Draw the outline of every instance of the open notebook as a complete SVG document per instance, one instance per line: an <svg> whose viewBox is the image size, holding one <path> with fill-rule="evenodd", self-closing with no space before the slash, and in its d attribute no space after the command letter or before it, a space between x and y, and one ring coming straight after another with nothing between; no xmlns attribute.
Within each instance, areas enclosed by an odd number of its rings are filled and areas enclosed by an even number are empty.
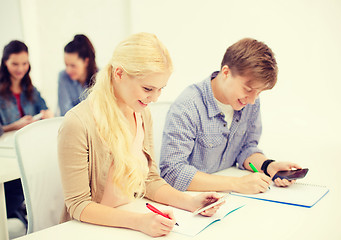
<svg viewBox="0 0 341 240"><path fill-rule="evenodd" d="M254 194L243 194L232 192L231 194L233 195L262 200L292 205L309 208L313 206L329 192L328 188L324 186L315 185L311 184L297 182L292 185L286 188L280 187L276 187L275 185L271 185L271 189L264 193Z"/></svg>
<svg viewBox="0 0 341 240"><path fill-rule="evenodd" d="M196 235L214 223L223 219L228 215L244 206L244 204L241 204L241 201L237 201L228 197L225 204L221 206L214 216L210 217L206 217L201 215L194 215L193 213L183 210L171 207L169 207L173 212L176 220L179 226L175 225L172 231L182 234L190 236L194 236Z"/></svg>

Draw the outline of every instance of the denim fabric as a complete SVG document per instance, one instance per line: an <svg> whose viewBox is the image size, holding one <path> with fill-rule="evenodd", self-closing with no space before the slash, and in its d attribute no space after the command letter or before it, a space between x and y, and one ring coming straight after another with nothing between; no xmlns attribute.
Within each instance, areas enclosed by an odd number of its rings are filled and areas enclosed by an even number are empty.
<svg viewBox="0 0 341 240"><path fill-rule="evenodd" d="M85 98L85 94L84 96L82 95L87 88L77 81L71 79L64 69L64 71L59 72L58 89L58 103L61 117L62 116L64 116L67 111L68 111L75 106L82 100Z"/></svg>
<svg viewBox="0 0 341 240"><path fill-rule="evenodd" d="M243 163L251 154L262 151L257 146L262 130L259 99L257 99L254 105L248 105L239 111L234 111L232 123L229 129L227 123L224 119L224 115L219 108L214 98L211 86L211 80L216 76L216 72L200 83L194 84L185 89L182 93L171 106L167 115L163 135L160 160L160 166L161 176L171 185L179 190L183 191L187 189L197 171L212 173L237 165L243 169Z"/></svg>
<svg viewBox="0 0 341 240"><path fill-rule="evenodd" d="M20 119L21 117L18 109L16 100L14 96L12 95L9 99L5 98L2 96L0 96L0 124L3 125L7 125L16 121ZM37 114L42 110L46 110L47 108L46 104L44 100L40 95L39 91L35 88L34 87L33 93L33 97L32 101L29 101L26 97L24 93L21 93L20 98L21 104L24 114L25 115L29 115L33 116Z"/></svg>

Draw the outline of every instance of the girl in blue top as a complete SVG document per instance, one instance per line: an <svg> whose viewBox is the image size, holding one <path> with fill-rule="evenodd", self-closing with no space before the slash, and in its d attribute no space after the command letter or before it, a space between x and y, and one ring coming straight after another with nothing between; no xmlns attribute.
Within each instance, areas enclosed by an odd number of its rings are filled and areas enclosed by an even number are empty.
<svg viewBox="0 0 341 240"><path fill-rule="evenodd" d="M59 73L58 88L58 101L60 113L61 116L64 116L66 112L75 106L80 102L82 98L82 94L88 87L92 86L92 79L93 75L97 72L97 66L95 60L95 51L93 46L89 39L85 35L79 34L81 35L75 35L73 40L66 45L64 49L64 58L66 69Z"/></svg>
<svg viewBox="0 0 341 240"><path fill-rule="evenodd" d="M39 91L33 86L29 73L31 68L29 63L27 46L22 42L14 40L4 47L0 70L0 124L3 125L3 129L5 132L19 129L36 120L33 116L41 113L40 119L53 117L52 111L49 111L44 100L40 95Z"/></svg>
<svg viewBox="0 0 341 240"><path fill-rule="evenodd" d="M1 60L0 73L0 127L2 127L2 131L8 131L17 130L36 120L33 116L40 113L40 118L48 118L53 116L51 112L47 108L46 104L43 98L41 98L39 91L33 86L29 74L31 68L28 59L28 47L22 42L15 40L5 46ZM5 190L7 217L19 217L26 224L24 208L22 206L24 199L20 178L6 183L4 185Z"/></svg>

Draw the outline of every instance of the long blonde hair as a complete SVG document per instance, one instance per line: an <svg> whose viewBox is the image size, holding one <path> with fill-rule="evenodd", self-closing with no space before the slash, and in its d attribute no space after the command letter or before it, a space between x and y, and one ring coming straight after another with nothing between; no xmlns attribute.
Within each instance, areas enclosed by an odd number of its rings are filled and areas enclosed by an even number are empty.
<svg viewBox="0 0 341 240"><path fill-rule="evenodd" d="M108 148L114 160L113 179L115 186L119 187L123 194L130 198L137 197L143 197L145 192L145 182L146 178L141 168L142 161L132 154L131 148L133 137L129 129L128 121L118 106L114 92L113 81L113 71L118 67L122 67L129 75L139 77L152 73L172 72L172 62L168 51L165 47L154 34L146 33L139 33L130 36L119 44L116 48L108 65L97 74L94 86L90 91L89 99L92 105L94 118L101 138L104 143Z"/></svg>

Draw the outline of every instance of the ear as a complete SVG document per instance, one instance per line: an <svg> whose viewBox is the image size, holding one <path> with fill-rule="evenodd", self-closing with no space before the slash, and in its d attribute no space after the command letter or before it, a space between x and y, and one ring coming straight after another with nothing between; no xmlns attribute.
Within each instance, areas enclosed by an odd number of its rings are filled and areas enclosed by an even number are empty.
<svg viewBox="0 0 341 240"><path fill-rule="evenodd" d="M225 65L221 68L221 72L226 79L230 73L231 75L231 71L229 67L227 66L229 65Z"/></svg>
<svg viewBox="0 0 341 240"><path fill-rule="evenodd" d="M123 79L122 78L124 72L122 68L120 67L116 67L114 70L114 81L119 82Z"/></svg>
<svg viewBox="0 0 341 240"><path fill-rule="evenodd" d="M89 62L89 58L85 58L84 61L85 65L88 66Z"/></svg>

